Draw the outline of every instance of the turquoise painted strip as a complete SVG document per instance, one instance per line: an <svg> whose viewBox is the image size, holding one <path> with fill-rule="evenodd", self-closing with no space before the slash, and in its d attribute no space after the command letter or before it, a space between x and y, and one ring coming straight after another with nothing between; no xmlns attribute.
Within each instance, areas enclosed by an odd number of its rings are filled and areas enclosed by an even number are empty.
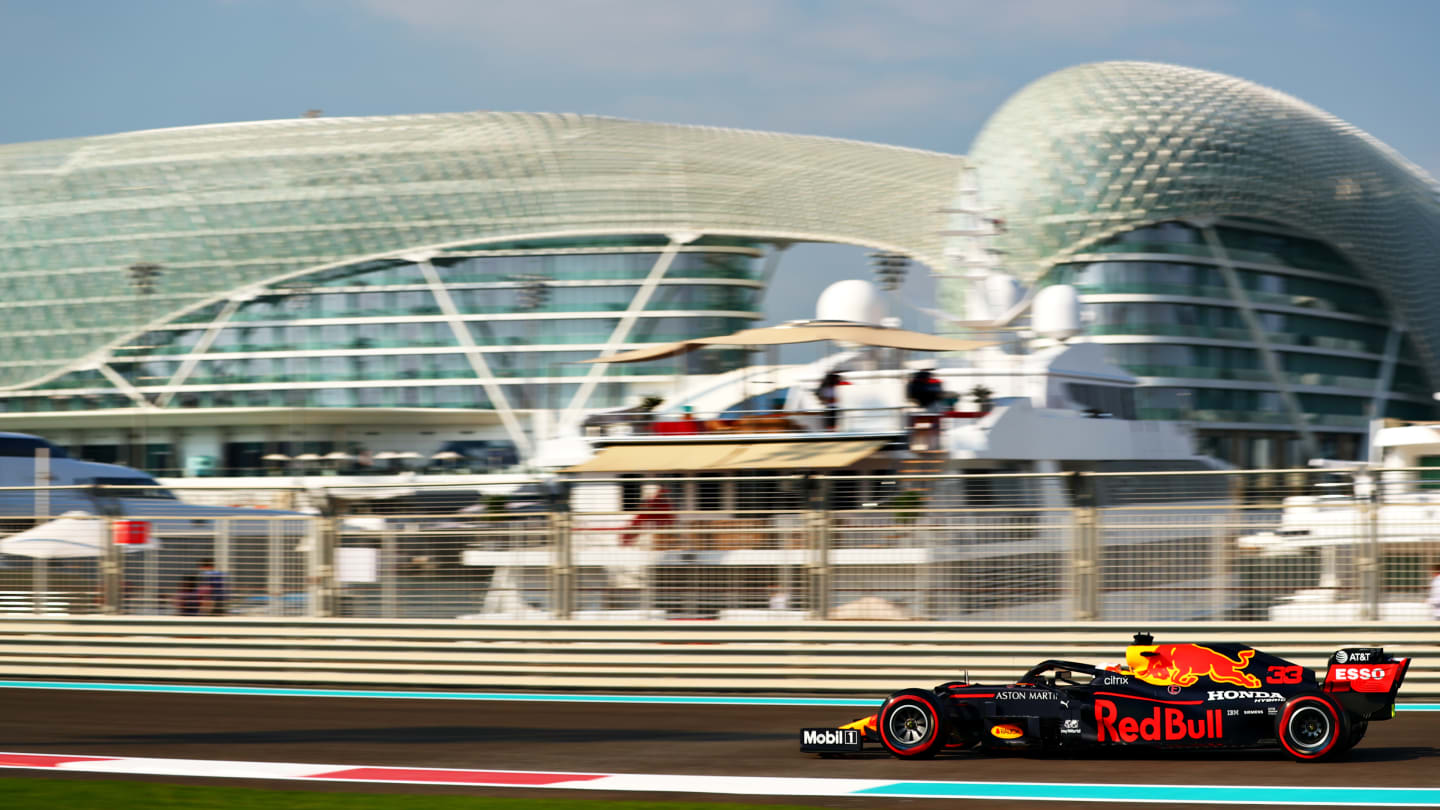
<svg viewBox="0 0 1440 810"><path fill-rule="evenodd" d="M644 704L821 707L877 707L881 696L871 699L807 697L649 695L478 692L367 690L129 683L87 682L15 681L0 681L0 688L105 691L249 696L314 697L382 699L451 700L485 701ZM1404 703L1396 705L1397 711L1440 711L1440 703Z"/></svg>
<svg viewBox="0 0 1440 810"><path fill-rule="evenodd" d="M921 797L974 798L1070 801L1227 803L1277 805L1318 804L1378 807L1405 806L1432 806L1440 802L1440 788L1281 787L1259 786L1254 787L1115 784L1111 785L984 782L899 782L889 785L855 791L855 795L871 795Z"/></svg>
<svg viewBox="0 0 1440 810"><path fill-rule="evenodd" d="M880 699L757 697L743 696L631 695L470 692L319 689L85 682L0 681L0 688L103 691L217 695L319 697L377 699L400 699L588 703L757 706L877 707Z"/></svg>

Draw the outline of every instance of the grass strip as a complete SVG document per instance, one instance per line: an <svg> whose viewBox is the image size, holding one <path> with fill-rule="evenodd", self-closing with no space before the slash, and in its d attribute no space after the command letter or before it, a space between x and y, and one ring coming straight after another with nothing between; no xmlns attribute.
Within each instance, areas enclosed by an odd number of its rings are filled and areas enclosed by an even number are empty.
<svg viewBox="0 0 1440 810"><path fill-rule="evenodd" d="M428 810L773 810L774 805L763 805L699 802L602 801L583 798L533 799L425 794L422 801L416 794L333 793L310 791L282 791L251 788L174 785L154 782L24 778L0 780L0 805L7 810L187 810L411 810L422 805ZM787 810L819 810L787 804Z"/></svg>

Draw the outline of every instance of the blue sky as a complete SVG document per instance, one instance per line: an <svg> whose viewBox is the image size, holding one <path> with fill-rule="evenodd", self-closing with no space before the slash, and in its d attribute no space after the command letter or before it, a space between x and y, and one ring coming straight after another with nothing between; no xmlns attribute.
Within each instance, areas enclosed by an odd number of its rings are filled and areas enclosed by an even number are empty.
<svg viewBox="0 0 1440 810"><path fill-rule="evenodd" d="M1167 61L1236 75L1290 93L1365 129L1440 177L1439 1L1234 0L895 0L888 2L801 0L508 0L0 0L0 69L6 114L0 120L0 143L212 122L294 117L313 107L329 115L364 115L485 109L596 113L652 120L833 135L963 154L988 114L1023 85L1052 71L1083 62L1116 59ZM785 302L791 282L812 290L816 275L864 273L864 255L850 249L816 247L798 251L770 298ZM907 294L923 297L927 289L920 279L907 285Z"/></svg>

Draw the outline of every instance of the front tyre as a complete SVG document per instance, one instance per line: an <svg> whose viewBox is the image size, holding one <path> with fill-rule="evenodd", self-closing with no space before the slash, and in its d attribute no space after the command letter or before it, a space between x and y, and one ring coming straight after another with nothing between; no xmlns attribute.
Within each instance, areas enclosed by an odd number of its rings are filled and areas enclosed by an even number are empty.
<svg viewBox="0 0 1440 810"><path fill-rule="evenodd" d="M943 748L948 732L947 724L933 692L911 688L892 695L882 706L877 718L877 729L882 743L894 756L911 759L931 758Z"/></svg>
<svg viewBox="0 0 1440 810"><path fill-rule="evenodd" d="M1349 749L1351 733L1347 715L1329 698L1321 694L1307 694L1294 697L1287 701L1277 721L1277 736L1286 753L1296 761L1318 761L1335 756Z"/></svg>

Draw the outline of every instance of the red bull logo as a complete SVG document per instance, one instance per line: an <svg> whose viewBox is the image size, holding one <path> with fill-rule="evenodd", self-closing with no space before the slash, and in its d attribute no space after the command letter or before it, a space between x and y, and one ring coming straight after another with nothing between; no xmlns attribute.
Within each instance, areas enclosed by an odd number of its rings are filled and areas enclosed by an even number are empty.
<svg viewBox="0 0 1440 810"><path fill-rule="evenodd" d="M1131 743L1139 741L1174 742L1193 740L1214 740L1223 738L1223 712L1219 709L1207 709L1201 719L1187 719L1181 709L1154 707L1150 716L1141 718L1121 716L1116 704L1110 700L1098 699L1095 704L1095 718L1098 741Z"/></svg>
<svg viewBox="0 0 1440 810"><path fill-rule="evenodd" d="M872 733L876 733L877 729L877 715L871 715L840 726L839 729L852 729L860 731L862 734L867 732Z"/></svg>
<svg viewBox="0 0 1440 810"><path fill-rule="evenodd" d="M1202 677L1207 677L1216 682L1231 684L1253 690L1262 686L1259 678L1245 671L1254 655L1254 650L1241 650L1234 659L1210 648L1195 644L1166 644L1162 645L1137 645L1127 648L1127 661L1135 677L1154 685L1187 687L1193 685Z"/></svg>

